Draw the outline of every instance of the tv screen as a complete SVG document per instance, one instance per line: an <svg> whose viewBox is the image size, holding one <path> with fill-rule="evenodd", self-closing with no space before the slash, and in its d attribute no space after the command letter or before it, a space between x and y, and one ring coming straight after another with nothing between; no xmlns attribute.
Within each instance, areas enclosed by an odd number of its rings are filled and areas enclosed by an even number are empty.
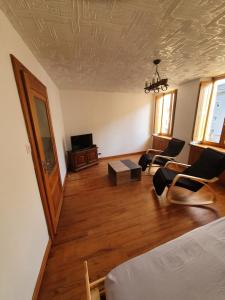
<svg viewBox="0 0 225 300"><path fill-rule="evenodd" d="M92 134L85 134L83 135L71 136L71 140L72 150L77 150L91 147L93 145L93 141Z"/></svg>

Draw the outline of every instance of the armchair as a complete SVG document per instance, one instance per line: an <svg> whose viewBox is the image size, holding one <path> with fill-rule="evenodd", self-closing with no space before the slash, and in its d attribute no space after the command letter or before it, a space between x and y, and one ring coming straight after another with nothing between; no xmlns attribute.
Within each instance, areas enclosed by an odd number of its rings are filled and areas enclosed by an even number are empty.
<svg viewBox="0 0 225 300"><path fill-rule="evenodd" d="M169 161L174 160L177 155L181 152L184 146L185 142L181 140L174 138L172 138L169 142L167 147L164 151L153 149L148 149L145 154L142 155L139 160L139 164L142 168L142 171L145 171L148 167L148 172L150 175L150 171L152 167L157 166L163 166Z"/></svg>
<svg viewBox="0 0 225 300"><path fill-rule="evenodd" d="M166 163L164 168L158 169L153 178L153 182L155 191L158 197L172 203L187 205L203 205L210 204L214 202L216 197L215 192L209 184L214 182L218 180L218 176L225 170L225 154L210 148L205 148L200 157L192 166L170 161ZM173 164L180 165L186 169L180 173L175 171L168 168ZM201 195L197 193L204 185L209 193L207 196ZM170 196L171 192L178 187L181 192L181 197L179 194L175 194L175 198ZM185 197L185 190L192 191Z"/></svg>

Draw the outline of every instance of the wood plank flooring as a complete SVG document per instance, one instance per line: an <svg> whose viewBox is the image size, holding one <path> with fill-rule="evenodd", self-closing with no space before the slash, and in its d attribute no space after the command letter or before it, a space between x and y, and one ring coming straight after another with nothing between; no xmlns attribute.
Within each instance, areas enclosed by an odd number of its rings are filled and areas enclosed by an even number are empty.
<svg viewBox="0 0 225 300"><path fill-rule="evenodd" d="M188 207L176 205L161 208L151 192L153 179L149 176L142 176L142 181L133 182L118 186L113 186L107 177L107 164L112 159L101 161L98 165L77 173L69 174L66 181L63 206L59 222L57 235L53 243L38 300L85 300L83 261L88 260L91 281L104 276L113 268L119 264L133 257L143 253L161 244L177 237L195 228L205 224L225 215L225 188L221 186L216 186L218 200L215 204L205 207ZM134 155L126 157L136 162L140 156Z"/></svg>

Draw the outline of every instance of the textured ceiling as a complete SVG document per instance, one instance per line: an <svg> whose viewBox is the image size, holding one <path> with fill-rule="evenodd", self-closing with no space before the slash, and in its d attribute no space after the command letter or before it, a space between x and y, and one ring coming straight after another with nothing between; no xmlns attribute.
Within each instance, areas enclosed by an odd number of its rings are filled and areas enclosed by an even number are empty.
<svg viewBox="0 0 225 300"><path fill-rule="evenodd" d="M174 85L191 79L225 73L225 1L219 0L48 0L0 0L2 9L13 24L16 29L59 87L73 89L111 91L143 91L145 78L151 78L153 68L151 63L154 58L161 57L160 74L168 76L170 85Z"/></svg>

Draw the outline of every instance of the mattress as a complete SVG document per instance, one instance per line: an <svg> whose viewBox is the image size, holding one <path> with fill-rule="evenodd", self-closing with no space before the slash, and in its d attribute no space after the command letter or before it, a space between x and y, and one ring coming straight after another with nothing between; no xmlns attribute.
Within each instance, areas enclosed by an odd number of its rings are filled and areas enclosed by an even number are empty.
<svg viewBox="0 0 225 300"><path fill-rule="evenodd" d="M225 218L221 218L211 223L194 230L176 239L166 243L144 254L134 258L120 265L114 269L107 275L105 283L106 294L107 300L210 300L225 300Z"/></svg>

